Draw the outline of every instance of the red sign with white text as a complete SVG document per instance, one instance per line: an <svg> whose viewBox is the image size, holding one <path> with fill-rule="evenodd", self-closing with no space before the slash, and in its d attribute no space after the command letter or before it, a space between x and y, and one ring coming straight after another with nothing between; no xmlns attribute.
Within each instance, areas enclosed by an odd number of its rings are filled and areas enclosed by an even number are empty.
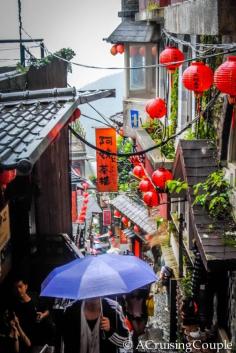
<svg viewBox="0 0 236 353"><path fill-rule="evenodd" d="M100 192L114 192L118 190L118 183L117 162L117 156L111 156L107 155L103 152L97 151L96 155L97 157L97 190ZM96 128L96 146L100 148L105 151L116 153L117 152L116 139L116 133L115 129L109 128Z"/></svg>

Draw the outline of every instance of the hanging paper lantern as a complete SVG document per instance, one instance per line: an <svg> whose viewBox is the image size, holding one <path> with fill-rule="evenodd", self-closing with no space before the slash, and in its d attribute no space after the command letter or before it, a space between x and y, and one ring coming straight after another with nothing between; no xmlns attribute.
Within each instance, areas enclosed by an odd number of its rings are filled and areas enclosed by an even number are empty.
<svg viewBox="0 0 236 353"><path fill-rule="evenodd" d="M78 220L82 222L84 222L86 218L85 215L80 215Z"/></svg>
<svg viewBox="0 0 236 353"><path fill-rule="evenodd" d="M152 174L152 180L155 185L156 186L164 191L166 182L173 179L173 176L171 172L167 169L163 167L159 168Z"/></svg>
<svg viewBox="0 0 236 353"><path fill-rule="evenodd" d="M151 50L152 56L156 57L157 55L157 46L156 45L152 47Z"/></svg>
<svg viewBox="0 0 236 353"><path fill-rule="evenodd" d="M123 127L121 127L118 132L119 135L123 137L124 135L124 131Z"/></svg>
<svg viewBox="0 0 236 353"><path fill-rule="evenodd" d="M146 54L146 49L143 45L142 47L140 47L139 51L139 55L144 57Z"/></svg>
<svg viewBox="0 0 236 353"><path fill-rule="evenodd" d="M202 62L192 62L190 66L184 71L182 80L185 87L189 90L193 91L197 96L202 96L203 92L209 89L213 83L213 72L210 67L206 65Z"/></svg>
<svg viewBox="0 0 236 353"><path fill-rule="evenodd" d="M118 44L116 47L118 53L123 54L124 52L124 45L122 44Z"/></svg>
<svg viewBox="0 0 236 353"><path fill-rule="evenodd" d="M117 210L115 210L114 213L114 217L117 218L121 218L121 213Z"/></svg>
<svg viewBox="0 0 236 353"><path fill-rule="evenodd" d="M7 186L11 181L15 179L16 175L16 170L14 169L12 170L8 170L0 172L0 184L4 186Z"/></svg>
<svg viewBox="0 0 236 353"><path fill-rule="evenodd" d="M76 108L73 114L74 118L73 122L74 120L75 122L75 120L80 118L81 114L81 112L79 108Z"/></svg>
<svg viewBox="0 0 236 353"><path fill-rule="evenodd" d="M148 191L150 192L146 192L143 196L143 200L148 207L154 207L159 205L159 200L158 193L155 191Z"/></svg>
<svg viewBox="0 0 236 353"><path fill-rule="evenodd" d="M89 202L88 198L87 198L83 200L83 204L87 204Z"/></svg>
<svg viewBox="0 0 236 353"><path fill-rule="evenodd" d="M136 233L140 233L140 228L136 225L134 225L134 232Z"/></svg>
<svg viewBox="0 0 236 353"><path fill-rule="evenodd" d="M139 165L135 166L133 169L133 173L136 177L141 178L145 175L145 173L143 167Z"/></svg>
<svg viewBox="0 0 236 353"><path fill-rule="evenodd" d="M150 241L152 240L153 236L149 234L148 234L146 235L145 236L145 240Z"/></svg>
<svg viewBox="0 0 236 353"><path fill-rule="evenodd" d="M87 210L87 205L83 206L82 206L81 210L82 212L86 212Z"/></svg>
<svg viewBox="0 0 236 353"><path fill-rule="evenodd" d="M162 64L166 67L169 72L173 72L180 66L181 66L185 58L184 59L184 54L178 48L172 47L166 47L160 54L159 60L160 64Z"/></svg>
<svg viewBox="0 0 236 353"><path fill-rule="evenodd" d="M84 192L83 195L84 199L85 198L89 196L89 193L88 192Z"/></svg>
<svg viewBox="0 0 236 353"><path fill-rule="evenodd" d="M142 192L152 191L154 189L152 183L147 179L142 180L139 184L139 190Z"/></svg>
<svg viewBox="0 0 236 353"><path fill-rule="evenodd" d="M124 225L127 226L128 226L129 221L127 217L123 216L121 220Z"/></svg>
<svg viewBox="0 0 236 353"><path fill-rule="evenodd" d="M86 191L88 189L89 185L87 182L84 182L82 185L82 186Z"/></svg>
<svg viewBox="0 0 236 353"><path fill-rule="evenodd" d="M117 45L113 45L110 50L110 52L114 57L117 53Z"/></svg>
<svg viewBox="0 0 236 353"><path fill-rule="evenodd" d="M232 104L236 104L236 56L228 56L226 61L221 65L218 68L215 72L214 77L214 82L218 90L224 93L229 95L229 103Z"/></svg>
<svg viewBox="0 0 236 353"><path fill-rule="evenodd" d="M146 107L146 111L152 119L156 118L158 119L164 117L167 113L167 109L166 104L164 100L160 98L155 98L147 103Z"/></svg>
<svg viewBox="0 0 236 353"><path fill-rule="evenodd" d="M113 233L110 229L108 232L109 237L110 236L114 235L113 234Z"/></svg>
<svg viewBox="0 0 236 353"><path fill-rule="evenodd" d="M131 47L130 48L130 56L133 57L138 55L138 48L134 46L133 46Z"/></svg>

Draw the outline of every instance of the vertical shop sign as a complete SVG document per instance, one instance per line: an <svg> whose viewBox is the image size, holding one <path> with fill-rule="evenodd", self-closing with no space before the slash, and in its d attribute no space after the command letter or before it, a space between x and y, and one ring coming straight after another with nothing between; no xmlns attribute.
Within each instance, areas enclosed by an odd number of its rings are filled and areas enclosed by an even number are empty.
<svg viewBox="0 0 236 353"><path fill-rule="evenodd" d="M118 190L118 185L117 164L117 156L110 156L97 150L97 190L100 192L114 192ZM109 128L96 128L96 146L102 150L111 152L115 153L117 152L116 139L116 133L115 129Z"/></svg>
<svg viewBox="0 0 236 353"><path fill-rule="evenodd" d="M110 226L111 224L111 211L109 210L105 210L104 208L103 213L103 226Z"/></svg>

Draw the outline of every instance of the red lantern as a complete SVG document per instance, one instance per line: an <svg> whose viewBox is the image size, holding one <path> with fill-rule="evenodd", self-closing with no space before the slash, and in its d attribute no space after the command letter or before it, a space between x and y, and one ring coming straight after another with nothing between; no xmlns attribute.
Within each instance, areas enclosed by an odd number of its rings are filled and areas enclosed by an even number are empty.
<svg viewBox="0 0 236 353"><path fill-rule="evenodd" d="M76 108L73 114L74 118L74 120L72 121L74 121L79 118L80 118L81 114L81 112L79 108Z"/></svg>
<svg viewBox="0 0 236 353"><path fill-rule="evenodd" d="M130 47L130 56L134 57L135 56L138 54L138 48L134 46Z"/></svg>
<svg viewBox="0 0 236 353"><path fill-rule="evenodd" d="M85 198L89 196L89 193L85 192L84 191L83 196Z"/></svg>
<svg viewBox="0 0 236 353"><path fill-rule="evenodd" d="M160 53L159 62L165 66L169 72L174 72L183 62L185 58L184 59L184 55L178 48L172 47L166 47L165 50Z"/></svg>
<svg viewBox="0 0 236 353"><path fill-rule="evenodd" d="M154 46L151 48L152 56L156 57L157 55L157 48L158 47Z"/></svg>
<svg viewBox="0 0 236 353"><path fill-rule="evenodd" d="M118 53L123 54L124 52L124 45L122 44L118 44L116 47Z"/></svg>
<svg viewBox="0 0 236 353"><path fill-rule="evenodd" d="M162 168L158 168L152 175L152 180L155 185L159 188L163 190L165 189L165 186L166 182L173 179L173 176L171 172L167 169L163 167Z"/></svg>
<svg viewBox="0 0 236 353"><path fill-rule="evenodd" d="M236 104L236 56L228 56L226 61L221 65L218 68L215 72L214 77L214 82L218 90L224 93L229 95L229 103L232 104Z"/></svg>
<svg viewBox="0 0 236 353"><path fill-rule="evenodd" d="M154 207L159 205L159 200L158 193L155 191L148 191L150 192L146 192L143 197L143 200L148 207Z"/></svg>
<svg viewBox="0 0 236 353"><path fill-rule="evenodd" d="M109 237L110 236L114 235L113 234L113 233L110 229L108 232Z"/></svg>
<svg viewBox="0 0 236 353"><path fill-rule="evenodd" d="M16 171L14 168L13 170L9 170L1 172L0 175L0 184L4 186L7 186L11 181L15 179L16 175Z"/></svg>
<svg viewBox="0 0 236 353"><path fill-rule="evenodd" d="M124 135L124 129L121 127L118 132L119 135L123 137Z"/></svg>
<svg viewBox="0 0 236 353"><path fill-rule="evenodd" d="M145 240L150 241L152 240L153 236L149 234L148 234L146 235L145 236Z"/></svg>
<svg viewBox="0 0 236 353"><path fill-rule="evenodd" d="M117 210L115 210L114 213L114 217L116 218L120 218L121 217L121 213Z"/></svg>
<svg viewBox="0 0 236 353"><path fill-rule="evenodd" d="M82 185L82 186L86 191L88 189L89 185L87 182L84 182Z"/></svg>
<svg viewBox="0 0 236 353"><path fill-rule="evenodd" d="M89 202L88 198L87 198L83 200L83 204L87 204Z"/></svg>
<svg viewBox="0 0 236 353"><path fill-rule="evenodd" d="M143 167L139 165L138 165L134 167L133 170L133 174L137 177L141 179L144 175L145 177L145 173Z"/></svg>
<svg viewBox="0 0 236 353"><path fill-rule="evenodd" d="M84 222L86 218L84 215L80 215L78 220L82 222Z"/></svg>
<svg viewBox="0 0 236 353"><path fill-rule="evenodd" d="M113 45L110 50L110 52L114 57L117 53L117 45Z"/></svg>
<svg viewBox="0 0 236 353"><path fill-rule="evenodd" d="M121 220L124 225L127 226L128 226L129 221L127 217L123 216Z"/></svg>
<svg viewBox="0 0 236 353"><path fill-rule="evenodd" d="M164 100L160 98L155 98L147 103L146 107L146 111L152 119L157 118L157 119L161 118L165 116L167 112L167 109L166 104Z"/></svg>
<svg viewBox="0 0 236 353"><path fill-rule="evenodd" d="M136 233L140 233L140 228L136 225L134 225L134 232Z"/></svg>
<svg viewBox="0 0 236 353"><path fill-rule="evenodd" d="M87 210L87 206L85 205L86 206L82 206L81 210L82 212L86 212Z"/></svg>
<svg viewBox="0 0 236 353"><path fill-rule="evenodd" d="M143 45L142 47L140 47L139 51L139 55L144 57L146 53L146 49Z"/></svg>
<svg viewBox="0 0 236 353"><path fill-rule="evenodd" d="M213 72L210 67L206 65L202 62L192 62L190 66L184 71L182 80L185 87L189 90L194 91L195 95L200 96L204 93L203 92L209 89L213 83Z"/></svg>
<svg viewBox="0 0 236 353"><path fill-rule="evenodd" d="M142 192L152 191L154 189L152 183L147 179L142 180L139 184L139 188L141 192Z"/></svg>

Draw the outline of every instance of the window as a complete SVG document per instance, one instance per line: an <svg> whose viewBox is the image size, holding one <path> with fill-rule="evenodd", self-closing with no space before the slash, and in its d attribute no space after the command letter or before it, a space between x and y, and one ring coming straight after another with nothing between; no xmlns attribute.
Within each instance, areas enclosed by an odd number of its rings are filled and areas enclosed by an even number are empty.
<svg viewBox="0 0 236 353"><path fill-rule="evenodd" d="M144 68L134 69L128 70L127 79L127 91L129 97L146 98L150 98L155 96L156 90L156 82L157 80L156 67L151 68ZM156 65L157 61L157 45L153 44L133 44L128 46L128 50L127 65L130 67L138 67L143 66Z"/></svg>

